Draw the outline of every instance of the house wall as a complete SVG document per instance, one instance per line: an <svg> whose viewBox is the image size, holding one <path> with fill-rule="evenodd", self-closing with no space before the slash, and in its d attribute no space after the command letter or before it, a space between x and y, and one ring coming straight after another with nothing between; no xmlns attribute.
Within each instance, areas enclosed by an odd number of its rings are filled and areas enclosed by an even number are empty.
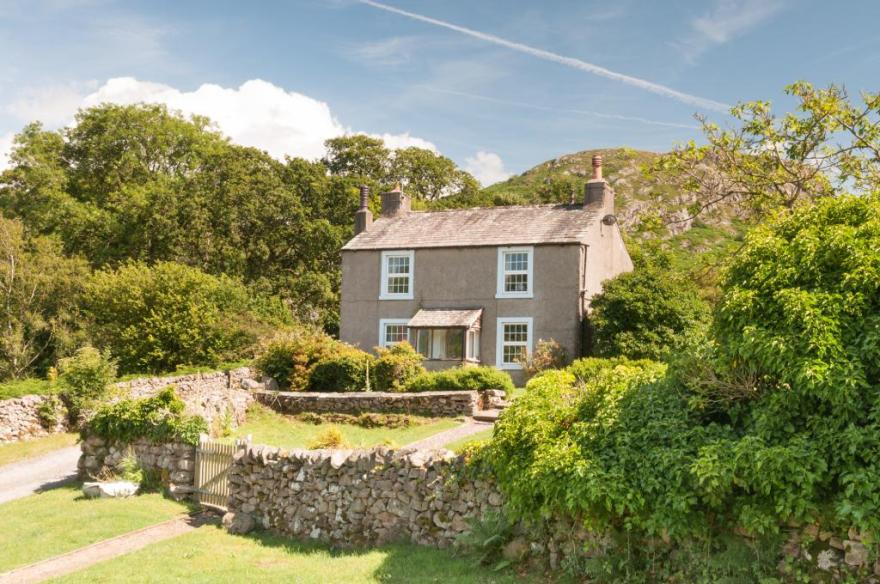
<svg viewBox="0 0 880 584"><path fill-rule="evenodd" d="M621 272L631 270L632 266L616 224L609 226L599 223L591 232L586 248L580 244L534 245L533 299L497 299L498 248L493 246L480 247L415 249L414 254L414 283L412 300L379 300L381 273L381 250L343 250L340 319L340 339L371 351L379 342L379 323L381 319L410 318L421 308L483 308L480 354L482 364L496 365L496 319L500 317L531 317L533 321L533 344L542 339L554 339L565 348L569 357L578 357L580 349L580 321L591 297L600 290L603 281ZM430 363L430 369L446 366L455 366L456 362ZM520 371L509 371L518 385L523 381Z"/></svg>

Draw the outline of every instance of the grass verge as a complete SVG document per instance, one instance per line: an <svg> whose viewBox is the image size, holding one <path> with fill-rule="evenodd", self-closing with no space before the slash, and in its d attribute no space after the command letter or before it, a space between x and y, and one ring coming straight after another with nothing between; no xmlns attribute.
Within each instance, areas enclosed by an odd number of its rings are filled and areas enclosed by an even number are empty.
<svg viewBox="0 0 880 584"><path fill-rule="evenodd" d="M479 442L489 440L492 436L493 428L489 428L448 444L443 447L457 453L461 452L465 446L474 442Z"/></svg>
<svg viewBox="0 0 880 584"><path fill-rule="evenodd" d="M79 484L51 490L0 505L3 528L0 532L0 572L59 555L96 542L170 519L187 511L187 507L164 498L158 494L148 494L126 499L86 499L82 497ZM138 573L132 570L127 576Z"/></svg>
<svg viewBox="0 0 880 584"><path fill-rule="evenodd" d="M484 568L475 566L473 560L452 557L447 551L409 545L391 545L369 550L333 552L321 546L304 544L285 538L264 533L248 536L231 536L218 527L204 526L197 531L153 545L128 555L92 567L56 581L60 583L129 583L134 573L151 583L182 582L238 583L243 582L315 584L338 583L390 583L503 584L527 581L509 572L496 573Z"/></svg>
<svg viewBox="0 0 880 584"><path fill-rule="evenodd" d="M287 448L305 448L321 434L331 427L337 427L343 435L346 442L353 447L367 447L385 444L393 446L402 446L456 426L463 423L459 420L446 418L425 424L399 428L369 428L348 424L314 424L301 421L278 413L264 406L254 405L249 409L246 423L233 431L233 437L243 437L251 434L253 444L263 444Z"/></svg>
<svg viewBox="0 0 880 584"><path fill-rule="evenodd" d="M74 445L77 441L78 435L74 433L57 433L44 437L4 444L0 444L0 466L39 456L58 449Z"/></svg>

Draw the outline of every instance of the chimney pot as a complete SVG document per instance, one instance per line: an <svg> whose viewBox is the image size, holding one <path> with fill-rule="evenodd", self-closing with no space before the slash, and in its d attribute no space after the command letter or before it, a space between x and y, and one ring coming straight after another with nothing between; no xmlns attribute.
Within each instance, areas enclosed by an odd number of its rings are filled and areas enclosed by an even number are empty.
<svg viewBox="0 0 880 584"><path fill-rule="evenodd" d="M362 185L359 187L360 195L360 206L355 215L355 235L357 235L368 230L372 224L373 220L372 214L368 207L369 193L369 187Z"/></svg>
<svg viewBox="0 0 880 584"><path fill-rule="evenodd" d="M592 166L593 170L592 175L592 180L602 180L602 166L603 160L601 154L595 154L592 158Z"/></svg>
<svg viewBox="0 0 880 584"><path fill-rule="evenodd" d="M369 187L365 185L361 185L359 188L360 196L360 209L367 209L368 207L369 191Z"/></svg>

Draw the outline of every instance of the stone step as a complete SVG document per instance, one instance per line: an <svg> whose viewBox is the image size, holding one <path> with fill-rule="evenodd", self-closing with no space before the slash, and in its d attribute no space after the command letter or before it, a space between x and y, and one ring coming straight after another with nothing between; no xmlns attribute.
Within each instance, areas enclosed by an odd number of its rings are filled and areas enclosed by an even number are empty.
<svg viewBox="0 0 880 584"><path fill-rule="evenodd" d="M480 422L494 422L497 420L501 410L492 408L494 409L481 410L474 414L473 419Z"/></svg>

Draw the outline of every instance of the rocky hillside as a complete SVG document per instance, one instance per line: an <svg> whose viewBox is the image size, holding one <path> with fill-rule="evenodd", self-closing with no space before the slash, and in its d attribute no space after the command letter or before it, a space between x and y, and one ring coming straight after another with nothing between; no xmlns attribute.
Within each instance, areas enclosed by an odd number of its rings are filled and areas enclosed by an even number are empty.
<svg viewBox="0 0 880 584"><path fill-rule="evenodd" d="M592 174L592 155L602 153L604 176L615 190L617 214L624 231L631 237L656 237L646 234L640 227L646 219L654 218L661 225L660 232L680 268L694 268L714 261L731 250L741 238L745 225L737 216L733 207L720 207L693 220L688 219L687 206L692 200L669 186L659 183L644 171L660 156L656 153L625 148L610 148L599 150L587 150L562 156L542 163L505 181L486 188L478 196L465 199L451 197L439 203L441 207L482 206L578 201L582 198L583 186Z"/></svg>

